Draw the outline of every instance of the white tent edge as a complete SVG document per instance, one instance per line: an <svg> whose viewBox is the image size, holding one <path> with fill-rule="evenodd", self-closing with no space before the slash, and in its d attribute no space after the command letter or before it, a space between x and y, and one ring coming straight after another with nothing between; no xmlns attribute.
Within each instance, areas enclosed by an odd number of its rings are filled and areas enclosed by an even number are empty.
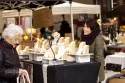
<svg viewBox="0 0 125 83"><path fill-rule="evenodd" d="M72 13L75 14L100 14L101 11L100 6L101 5L92 5L84 4L76 2L72 2ZM68 2L64 3L61 4L55 5L52 7L52 11L54 15L63 14L70 14L70 3Z"/></svg>

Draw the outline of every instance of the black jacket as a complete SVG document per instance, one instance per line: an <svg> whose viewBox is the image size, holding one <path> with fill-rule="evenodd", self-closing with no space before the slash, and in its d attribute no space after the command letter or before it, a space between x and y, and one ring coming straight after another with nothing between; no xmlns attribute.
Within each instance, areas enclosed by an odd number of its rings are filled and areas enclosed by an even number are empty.
<svg viewBox="0 0 125 83"><path fill-rule="evenodd" d="M19 57L15 48L13 48L13 46L2 39L0 39L0 83L2 83L2 81L4 81L8 83L16 83L16 79L18 76L18 74L20 66Z"/></svg>

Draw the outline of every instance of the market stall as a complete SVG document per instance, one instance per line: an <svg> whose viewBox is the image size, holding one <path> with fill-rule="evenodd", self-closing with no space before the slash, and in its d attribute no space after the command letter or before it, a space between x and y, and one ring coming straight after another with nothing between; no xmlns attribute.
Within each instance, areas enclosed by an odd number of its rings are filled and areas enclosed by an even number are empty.
<svg viewBox="0 0 125 83"><path fill-rule="evenodd" d="M13 10L17 11L16 15L17 14L19 18L18 19L18 25L21 25L21 19L20 21L21 15L21 13L20 13L22 9L28 9L33 10L37 8L42 7L50 6L60 4L65 2L62 0L53 0L49 1L1 1L0 4L0 9L1 11L8 10ZM31 29L31 42L33 38L32 37L32 26L30 27ZM11 16L7 13L11 11L6 11L8 17L9 16ZM28 14L24 13L22 14L26 15ZM15 15L15 11L14 14L11 15Z"/></svg>
<svg viewBox="0 0 125 83"><path fill-rule="evenodd" d="M60 76L61 77L55 79L58 80L58 83L66 82L64 83L73 82L71 83L76 82L74 83L79 82L79 78L81 81L80 83L86 82L89 83L96 83L97 81L100 64L96 65L91 65L95 63L90 62L90 56L94 54L93 53L89 53L89 45L85 45L87 44L84 42L80 42L77 47L76 42L77 41L72 41L70 37L64 37L66 38L60 37L60 34L56 32L57 33L53 33L53 40L47 39L49 40L43 40L42 43L39 44L40 40L39 42L40 39L34 43L34 46L31 50L27 45L23 50L20 45L16 47L19 55L22 56L26 55L29 56L29 62L33 62L33 65L35 65L35 61L44 63L46 65L47 63L47 66L44 67L47 69L40 74L45 73L42 75L45 82L43 83L46 83L46 80L47 80L48 83L52 82L51 80L55 81L53 83L57 82L55 80L51 79L53 77L50 75L54 75L56 77ZM68 2L70 10L68 9L70 11L69 14L71 14L71 19L72 23L72 39L74 40L73 22L73 16L72 14L75 14L71 11L73 11L73 2ZM91 9L93 8L93 10L89 10L90 11L95 11L95 8L92 7L86 6L83 5L83 6L80 5L79 9L83 8L82 10L84 10L84 7L86 7L85 10L88 7ZM65 61L68 62L76 62L70 65L65 63ZM95 14L100 13L99 11L95 13L96 12L86 12L88 13ZM40 68L35 68L33 71L35 70L39 72L43 71L37 70ZM93 69L93 70L93 71L91 70L91 73L91 74L89 74L90 72L88 69ZM34 73L33 76L40 76L35 74L37 73ZM22 62L25 64L27 62L23 60ZM63 75L67 76L67 78L63 78ZM85 75L88 75L84 77L84 79L83 80L83 75L87 74ZM77 69L78 72L75 72L73 71ZM31 69L34 67L27 67ZM44 66L40 64L39 64L39 66ZM74 80L73 80L71 76L73 76ZM48 75L46 77L45 75L44 74L46 74ZM92 78L92 80L88 80L91 78ZM94 76L91 75L93 72L93 74ZM87 81L86 78L89 78ZM58 70L58 74L56 71ZM98 6L99 8L101 7L99 6ZM81 13L85 13L85 11L84 12ZM88 64L86 63L87 61L88 63ZM57 70L53 70L56 69L58 69ZM70 71L70 73L67 72ZM54 11L53 8L52 10ZM88 65L90 64L91 66ZM32 73L32 69L31 72ZM74 9L75 11L75 8ZM101 16L100 17L101 19ZM87 65L84 65L85 64ZM52 65L54 66L51 66ZM93 68L96 68L94 69ZM65 70L62 70L63 69ZM66 71L67 70L69 71ZM84 70L86 71L83 71ZM45 72L46 71L48 72ZM62 82L61 81L62 79Z"/></svg>
<svg viewBox="0 0 125 83"><path fill-rule="evenodd" d="M100 5L89 5L75 2L71 2L67 1L67 2L57 5L52 6L52 11L53 15L58 15L67 14L71 14L71 20L72 34L72 38L74 41L74 30L73 27L74 29L73 24L73 14L99 14L100 16L100 20L101 18L101 10ZM13 17L15 15L16 17L18 13L17 13L14 11L11 12L7 11L9 12L4 12L3 17L9 17L7 16ZM23 16L27 15L32 16L31 10L22 10L21 14L19 15ZM40 9L42 8L37 8ZM8 15L9 14L11 15Z"/></svg>

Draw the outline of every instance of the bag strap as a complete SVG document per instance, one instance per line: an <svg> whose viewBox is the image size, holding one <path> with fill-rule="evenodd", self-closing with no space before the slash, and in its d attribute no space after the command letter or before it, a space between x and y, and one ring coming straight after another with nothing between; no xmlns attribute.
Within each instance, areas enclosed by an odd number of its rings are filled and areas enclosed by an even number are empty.
<svg viewBox="0 0 125 83"><path fill-rule="evenodd" d="M27 83L25 81L24 75L23 78L23 83Z"/></svg>
<svg viewBox="0 0 125 83"><path fill-rule="evenodd" d="M26 83L26 80L27 80L28 83L31 83L30 80L28 72L26 70L26 77L25 79L23 75L23 83ZM26 78L27 78L28 79L26 79Z"/></svg>

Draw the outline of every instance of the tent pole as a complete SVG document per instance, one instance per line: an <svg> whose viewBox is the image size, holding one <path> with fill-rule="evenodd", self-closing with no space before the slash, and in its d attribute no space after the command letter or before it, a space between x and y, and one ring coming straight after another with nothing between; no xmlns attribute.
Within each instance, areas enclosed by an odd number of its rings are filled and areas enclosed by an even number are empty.
<svg viewBox="0 0 125 83"><path fill-rule="evenodd" d="M33 38L32 33L32 24L30 28L31 28L31 42ZM31 25L32 23L32 16L31 18Z"/></svg>
<svg viewBox="0 0 125 83"><path fill-rule="evenodd" d="M18 9L19 16L19 20L17 21L19 21L19 25L21 25L20 21L21 23L20 17L20 13L21 9Z"/></svg>
<svg viewBox="0 0 125 83"><path fill-rule="evenodd" d="M31 37L31 42L33 40L33 36L31 35L33 35L32 31L33 33L32 29L33 31L32 25L33 27L33 17L30 17L31 21L30 19L31 23L30 27L31 31L30 35ZM32 10L32 14L34 12L33 8ZM33 46L33 45L32 44L32 46Z"/></svg>
<svg viewBox="0 0 125 83"><path fill-rule="evenodd" d="M114 6L113 4L114 0L111 0L111 10L113 10Z"/></svg>
<svg viewBox="0 0 125 83"><path fill-rule="evenodd" d="M99 14L100 22L100 29L102 32L102 21L101 12L101 8L100 11L100 16Z"/></svg>
<svg viewBox="0 0 125 83"><path fill-rule="evenodd" d="M73 19L72 6L72 1L70 1L70 12L71 16L70 14L71 18L71 27L72 37L72 41L74 41L74 28L73 23Z"/></svg>

